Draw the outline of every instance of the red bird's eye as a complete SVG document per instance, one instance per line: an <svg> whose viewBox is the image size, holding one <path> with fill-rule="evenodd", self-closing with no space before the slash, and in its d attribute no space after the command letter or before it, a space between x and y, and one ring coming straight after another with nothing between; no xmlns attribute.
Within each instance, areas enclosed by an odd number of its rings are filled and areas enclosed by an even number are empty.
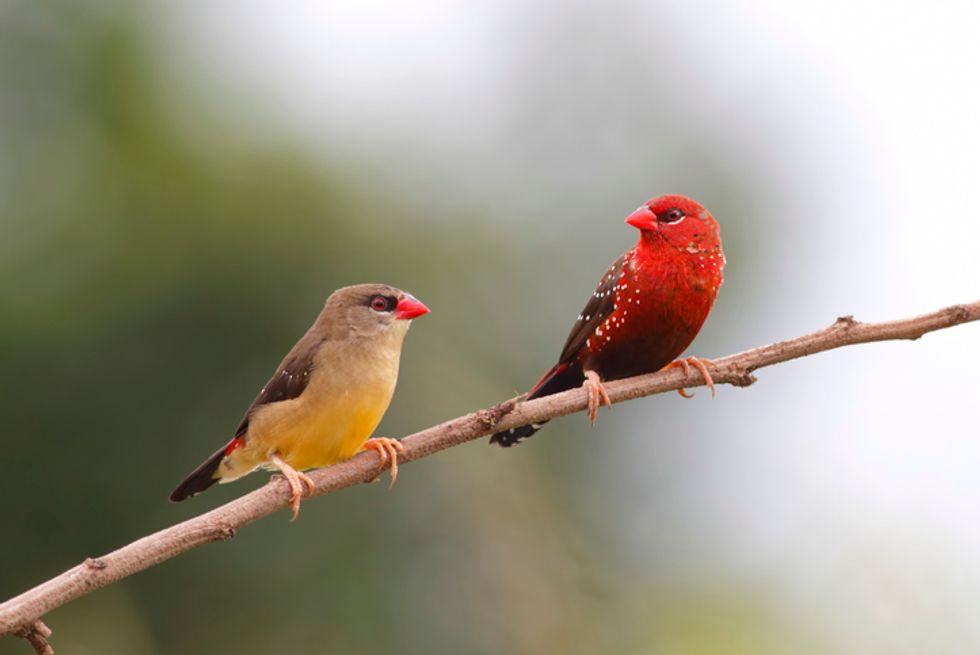
<svg viewBox="0 0 980 655"><path fill-rule="evenodd" d="M660 222L665 223L674 223L678 222L686 216L680 208L672 208L660 215L659 218Z"/></svg>
<svg viewBox="0 0 980 655"><path fill-rule="evenodd" d="M379 295L375 296L371 299L370 305L374 310L379 311L385 311L389 309L389 305L388 300L384 297Z"/></svg>

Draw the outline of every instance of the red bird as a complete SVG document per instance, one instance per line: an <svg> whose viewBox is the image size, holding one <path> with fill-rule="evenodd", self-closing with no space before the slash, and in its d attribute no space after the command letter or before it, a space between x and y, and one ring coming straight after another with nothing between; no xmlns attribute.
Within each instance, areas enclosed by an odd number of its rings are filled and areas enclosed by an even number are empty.
<svg viewBox="0 0 980 655"><path fill-rule="evenodd" d="M537 382L527 395L528 400L553 394L584 385L588 391L590 418L594 423L600 400L610 404L601 382L655 372L669 365L699 368L713 393L712 380L703 361L695 358L673 362L693 341L710 311L723 280L724 257L718 224L707 210L694 200L678 195L666 195L649 201L626 218L625 222L640 230L640 239L636 246L622 255L605 274L572 328L556 365ZM507 448L534 434L542 425L533 424L492 435L491 442Z"/></svg>

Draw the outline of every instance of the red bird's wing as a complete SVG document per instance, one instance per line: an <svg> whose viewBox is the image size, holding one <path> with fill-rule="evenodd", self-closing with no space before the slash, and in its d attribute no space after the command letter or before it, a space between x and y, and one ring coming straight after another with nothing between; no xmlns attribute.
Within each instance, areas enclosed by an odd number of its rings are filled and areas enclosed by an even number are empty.
<svg viewBox="0 0 980 655"><path fill-rule="evenodd" d="M590 346L589 339L606 318L615 310L616 288L621 282L625 267L631 256L632 250L616 260L603 277L573 326L556 365L543 376L527 394L528 400L557 393L580 385L583 380L583 363L579 355ZM508 447L516 444L534 434L544 423L538 423L512 429L494 434L489 442Z"/></svg>
<svg viewBox="0 0 980 655"><path fill-rule="evenodd" d="M615 310L616 287L620 283L629 252L615 261L600 281L588 302L578 317L572 328L559 358L559 363L567 363L576 359L602 321Z"/></svg>

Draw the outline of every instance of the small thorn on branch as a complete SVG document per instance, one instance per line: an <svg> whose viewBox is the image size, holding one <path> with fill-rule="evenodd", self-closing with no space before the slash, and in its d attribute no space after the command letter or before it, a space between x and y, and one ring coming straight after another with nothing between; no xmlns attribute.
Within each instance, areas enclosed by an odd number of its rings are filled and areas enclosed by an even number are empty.
<svg viewBox="0 0 980 655"><path fill-rule="evenodd" d="M477 410L476 417L477 421L484 427L487 429L492 429L496 423L498 419L495 417L490 409Z"/></svg>
<svg viewBox="0 0 980 655"><path fill-rule="evenodd" d="M87 558L84 562L85 566L91 569L96 570L104 570L109 565L105 561L99 558Z"/></svg>
<svg viewBox="0 0 980 655"><path fill-rule="evenodd" d="M513 398L486 409L477 411L477 418L484 427L489 430L494 429L501 419L513 410L518 403L518 398Z"/></svg>
<svg viewBox="0 0 980 655"><path fill-rule="evenodd" d="M971 313L969 308L964 305L960 304L949 307L952 315L952 320L954 324L958 324L966 322L971 319Z"/></svg>
<svg viewBox="0 0 980 655"><path fill-rule="evenodd" d="M733 386L744 388L750 386L758 380L753 374L746 370L740 370L742 371L737 371L729 382Z"/></svg>
<svg viewBox="0 0 980 655"><path fill-rule="evenodd" d="M234 527L227 525L214 526L213 534L216 540L224 541L234 537L236 533L236 529Z"/></svg>

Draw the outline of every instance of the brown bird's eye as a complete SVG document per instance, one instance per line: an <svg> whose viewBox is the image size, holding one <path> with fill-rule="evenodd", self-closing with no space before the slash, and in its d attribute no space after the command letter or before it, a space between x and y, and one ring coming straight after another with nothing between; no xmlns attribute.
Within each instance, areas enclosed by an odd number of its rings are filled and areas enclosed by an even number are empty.
<svg viewBox="0 0 980 655"><path fill-rule="evenodd" d="M370 303L371 308L379 312L388 311L392 308L391 304L388 299L380 295L376 295L371 298Z"/></svg>
<svg viewBox="0 0 980 655"><path fill-rule="evenodd" d="M659 218L660 222L665 223L676 223L685 217L684 212L678 208L672 208L661 214Z"/></svg>

